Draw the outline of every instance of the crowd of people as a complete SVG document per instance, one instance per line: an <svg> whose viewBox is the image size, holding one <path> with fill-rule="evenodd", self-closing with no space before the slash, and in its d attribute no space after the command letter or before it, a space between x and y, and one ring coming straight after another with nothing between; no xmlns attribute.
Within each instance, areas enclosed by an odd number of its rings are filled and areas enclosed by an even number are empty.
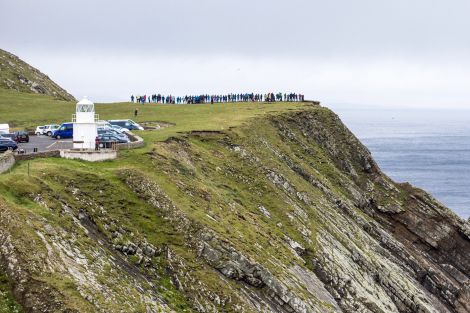
<svg viewBox="0 0 470 313"><path fill-rule="evenodd" d="M296 93L280 93L268 93L264 94L246 93L232 93L224 95L187 95L183 97L179 96L176 97L171 95L166 96L161 94L143 95L144 96L136 95L130 95L131 102L139 103L143 104L148 103L179 104L215 103L242 102L304 102L304 95Z"/></svg>

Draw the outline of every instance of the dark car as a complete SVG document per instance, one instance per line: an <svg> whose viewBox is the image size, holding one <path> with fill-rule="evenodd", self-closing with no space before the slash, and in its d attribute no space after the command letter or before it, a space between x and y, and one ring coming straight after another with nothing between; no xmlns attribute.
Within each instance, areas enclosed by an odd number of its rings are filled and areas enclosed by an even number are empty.
<svg viewBox="0 0 470 313"><path fill-rule="evenodd" d="M30 142L29 141L29 134L25 131L18 131L13 133L15 135L15 139L14 140L19 143L25 142L26 143Z"/></svg>
<svg viewBox="0 0 470 313"><path fill-rule="evenodd" d="M118 138L123 141L128 142L130 141L127 135L123 134L118 132L113 129L101 129L99 127L97 131L99 136L104 136L108 135L110 136L114 136Z"/></svg>
<svg viewBox="0 0 470 313"><path fill-rule="evenodd" d="M127 143L130 141L126 140L123 140L123 139L111 134L99 134L98 136L101 148L109 148L111 147L113 143Z"/></svg>
<svg viewBox="0 0 470 313"><path fill-rule="evenodd" d="M8 150L16 150L18 147L15 141L11 140L7 138L0 138L0 152L4 152Z"/></svg>

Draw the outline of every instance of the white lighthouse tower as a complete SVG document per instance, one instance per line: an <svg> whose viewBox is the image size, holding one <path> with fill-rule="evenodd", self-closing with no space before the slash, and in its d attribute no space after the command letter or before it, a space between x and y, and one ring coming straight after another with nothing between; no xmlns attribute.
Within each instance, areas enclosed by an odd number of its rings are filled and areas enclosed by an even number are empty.
<svg viewBox="0 0 470 313"><path fill-rule="evenodd" d="M99 118L94 109L94 103L85 98L76 104L76 114L74 114L72 118L73 126L73 149L84 149L88 150L91 149L95 150L95 140L97 136L97 122Z"/></svg>

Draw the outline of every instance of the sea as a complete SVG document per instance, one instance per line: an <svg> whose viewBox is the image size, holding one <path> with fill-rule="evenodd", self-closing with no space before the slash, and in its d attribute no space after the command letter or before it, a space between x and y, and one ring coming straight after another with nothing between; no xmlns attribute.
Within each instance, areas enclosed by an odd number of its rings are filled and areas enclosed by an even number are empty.
<svg viewBox="0 0 470 313"><path fill-rule="evenodd" d="M346 105L333 105L328 106L337 113L348 127L368 148L381 169L396 182L408 182L432 194L437 200L451 209L462 218L466 219L470 218L470 110L377 108Z"/></svg>

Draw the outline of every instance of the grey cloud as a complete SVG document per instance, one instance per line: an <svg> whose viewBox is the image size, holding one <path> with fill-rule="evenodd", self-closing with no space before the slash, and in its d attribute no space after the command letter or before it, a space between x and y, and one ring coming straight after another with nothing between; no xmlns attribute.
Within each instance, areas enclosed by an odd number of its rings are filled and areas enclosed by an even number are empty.
<svg viewBox="0 0 470 313"><path fill-rule="evenodd" d="M0 34L1 43L17 48L25 45L40 49L52 48L63 50L97 49L124 52L139 49L146 53L162 52L181 54L216 53L254 55L301 55L382 54L449 53L454 54L470 52L468 33L470 22L466 15L470 10L470 2L456 0L452 1L398 0L394 1L342 0L319 1L297 0L283 1L261 0L217 0L125 1L121 0L107 1L16 0L1 2L2 16L0 27L9 30Z"/></svg>
<svg viewBox="0 0 470 313"><path fill-rule="evenodd" d="M401 105L413 104L442 106L447 105L466 106L470 101L470 92L466 84L470 75L470 41L468 37L470 1L464 0L386 0L291 0L287 1L271 0L126 0L0 0L0 45L39 68L78 97L87 95L98 101L126 100L130 94L160 92L178 94L197 92L216 92L281 90L303 92L309 97L325 101Z"/></svg>

